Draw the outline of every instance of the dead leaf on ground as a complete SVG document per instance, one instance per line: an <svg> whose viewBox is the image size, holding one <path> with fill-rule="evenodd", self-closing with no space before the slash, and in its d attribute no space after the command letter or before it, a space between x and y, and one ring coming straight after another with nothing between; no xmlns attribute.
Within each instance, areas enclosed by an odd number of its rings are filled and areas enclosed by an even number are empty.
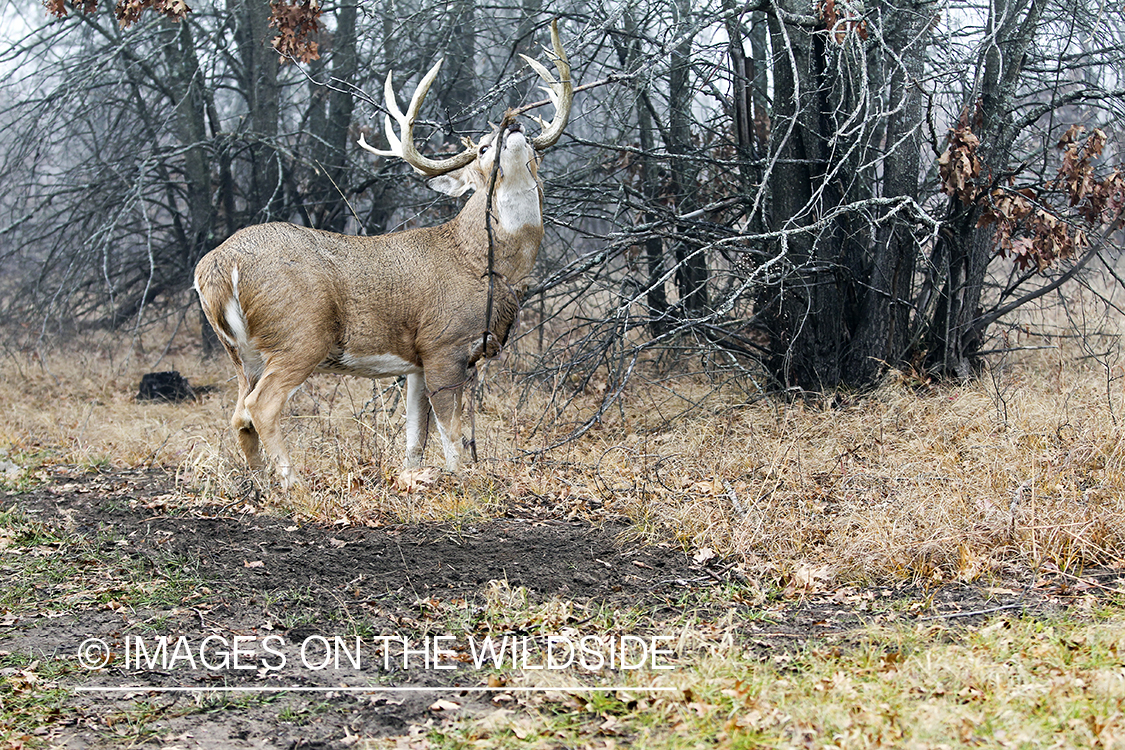
<svg viewBox="0 0 1125 750"><path fill-rule="evenodd" d="M608 715L598 728L599 733L610 735L620 734L624 732L627 727L624 723L619 720L616 716Z"/></svg>
<svg viewBox="0 0 1125 750"><path fill-rule="evenodd" d="M401 492L412 493L435 484L440 474L439 470L433 467L422 469L404 469L396 478L393 483L394 488Z"/></svg>
<svg viewBox="0 0 1125 750"><path fill-rule="evenodd" d="M71 482L60 485L49 486L47 489L51 494L60 495L75 494L73 493L84 494L91 492L90 488L80 484Z"/></svg>
<svg viewBox="0 0 1125 750"><path fill-rule="evenodd" d="M710 547L703 547L696 552L693 556L693 560L698 564L702 564L718 556L716 554Z"/></svg>
<svg viewBox="0 0 1125 750"><path fill-rule="evenodd" d="M442 699L439 699L429 706L429 709L435 711L453 711L461 709L461 705L455 702Z"/></svg>
<svg viewBox="0 0 1125 750"><path fill-rule="evenodd" d="M511 718L515 713L513 710L501 708L493 711L480 720L477 727L478 731L478 738L487 737L507 727L511 724Z"/></svg>
<svg viewBox="0 0 1125 750"><path fill-rule="evenodd" d="M791 595L798 594L802 595L824 590L827 583L832 580L833 574L831 566L827 565L814 565L803 563L793 572L789 586L786 589L786 594Z"/></svg>

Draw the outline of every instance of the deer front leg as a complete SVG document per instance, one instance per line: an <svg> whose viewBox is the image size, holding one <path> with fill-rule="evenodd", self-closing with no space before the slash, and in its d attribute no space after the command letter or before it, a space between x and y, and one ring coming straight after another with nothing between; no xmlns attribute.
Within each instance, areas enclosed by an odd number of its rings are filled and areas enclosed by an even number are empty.
<svg viewBox="0 0 1125 750"><path fill-rule="evenodd" d="M462 391L467 377L464 363L424 366L426 384L429 390L429 401L434 413L444 452L447 470L453 472L458 470L462 461L466 456L466 446L462 435L461 416Z"/></svg>
<svg viewBox="0 0 1125 750"><path fill-rule="evenodd" d="M426 398L426 382L423 374L411 374L407 376L406 399L406 452L404 468L415 469L420 467L429 431L429 415L430 405Z"/></svg>

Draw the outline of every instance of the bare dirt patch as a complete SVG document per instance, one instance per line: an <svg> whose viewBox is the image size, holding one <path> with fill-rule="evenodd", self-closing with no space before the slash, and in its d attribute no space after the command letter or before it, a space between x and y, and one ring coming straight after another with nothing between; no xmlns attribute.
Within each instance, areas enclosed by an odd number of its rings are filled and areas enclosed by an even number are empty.
<svg viewBox="0 0 1125 750"><path fill-rule="evenodd" d="M954 618L974 621L1006 608L1044 612L1066 605L1068 598L1118 586L1114 573L1086 574L1081 583L1038 575L1001 586L892 587L820 589L810 572L805 590L773 590L717 558L697 562L675 546L623 542L627 527L577 522L514 508L510 517L445 524L383 526L297 524L288 518L210 506L182 507L168 501L178 491L172 479L160 471L121 471L99 474L58 467L45 484L4 501L43 529L43 541L23 544L20 565L0 564L0 580L19 600L0 616L0 655L61 662L54 681L67 692L43 732L47 741L67 747L105 747L126 744L195 747L345 747L361 737L404 736L414 727L493 711L511 675L473 668L462 638L595 630L603 634L668 632L686 621L717 623L762 659L777 658L824 638L846 639L855 628L894 618ZM296 657L297 645L336 637L371 644L388 635L417 644L443 632L456 635L457 669L443 670L404 658L393 642L356 665L313 670ZM208 636L229 647L238 635L251 651L240 668L213 669L193 661L140 665L126 661L125 641L138 638L152 646L160 636L198 647ZM86 638L101 638L115 655L103 670L79 668L76 656ZM196 693L160 692L186 685L260 690L256 692ZM260 648L269 636L289 658L276 670L280 660ZM70 692L80 688L129 686L127 693ZM332 691L279 693L262 690L279 686ZM490 684L500 692L468 690ZM29 555L47 568L26 564Z"/></svg>
<svg viewBox="0 0 1125 750"><path fill-rule="evenodd" d="M146 726L140 738L163 742L190 735L191 745L291 747L346 740L347 736L399 734L450 709L431 709L441 697L456 702L458 715L489 710L491 696L460 692L457 687L482 684L479 670L442 671L401 661L392 641L389 670L385 658L367 658L360 668L309 670L293 657L282 670L194 669L183 659L174 670L122 668L125 638L139 637L151 643L160 635L197 644L209 636L255 638L280 635L287 651L311 637L364 637L391 634L424 641L426 633L450 630L449 612L464 611L466 627L477 627L486 589L525 590L528 601L565 600L572 608L559 624L587 619L586 611L663 610L705 573L681 551L665 546L620 543L621 527L601 527L549 518L506 518L453 525L369 527L297 525L290 519L205 507L172 510L164 500L176 490L171 479L160 472L124 471L111 474L58 473L49 484L7 500L42 525L93 541L91 548L46 543L37 554L81 558L104 552L120 555L117 565L162 581L179 572L189 581L183 590L148 601L127 601L129 592L106 591L107 601L66 606L65 584L36 583L30 599L40 601L6 617L0 651L72 658L87 638L102 638L116 655L107 668L93 672L75 669L60 680L67 688L137 686L134 692L119 694L80 693L63 727L56 727L53 738L71 748L115 744L115 726L128 728L132 738L142 718ZM342 687L339 693L237 694L206 698L152 691L183 685L222 687ZM347 687L449 687L445 692L348 693ZM138 700L146 703L145 717L136 717Z"/></svg>

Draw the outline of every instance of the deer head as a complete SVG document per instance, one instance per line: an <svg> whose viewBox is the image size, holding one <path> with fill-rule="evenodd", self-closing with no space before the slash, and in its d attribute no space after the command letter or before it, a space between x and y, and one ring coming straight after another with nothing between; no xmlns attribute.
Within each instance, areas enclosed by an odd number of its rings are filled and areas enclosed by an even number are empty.
<svg viewBox="0 0 1125 750"><path fill-rule="evenodd" d="M414 145L413 128L425 97L437 76L444 59L439 59L424 76L412 97L406 113L402 112L397 103L392 83L393 71L389 72L384 84L385 100L388 112L384 120L385 132L390 148L386 150L374 148L360 134L359 145L369 151L380 156L402 158L420 174L432 177L443 175L476 162L479 167L484 167L488 150L496 136L512 118L511 113L506 114L500 125L474 148L471 143L461 152L448 158L434 159L422 155ZM520 55L546 83L543 87L555 108L555 116L551 123L544 126L541 134L529 140L535 151L545 151L557 142L567 124L573 98L573 92L569 64L558 34L557 20L551 24L552 45L560 80L555 80L544 65L525 55ZM394 132L392 117L399 126L401 138Z"/></svg>

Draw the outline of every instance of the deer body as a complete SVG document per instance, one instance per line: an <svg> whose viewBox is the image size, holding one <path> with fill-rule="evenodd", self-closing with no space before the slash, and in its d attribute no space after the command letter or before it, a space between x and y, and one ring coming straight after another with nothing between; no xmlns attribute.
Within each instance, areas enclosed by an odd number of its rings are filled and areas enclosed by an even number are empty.
<svg viewBox="0 0 1125 750"><path fill-rule="evenodd" d="M289 398L313 372L334 372L368 377L407 376L406 469L420 466L431 407L442 439L446 469L457 470L465 450L460 421L462 387L477 360L497 353L517 315L520 285L532 270L543 235L542 195L537 152L557 141L569 109L570 73L554 28L553 35L561 78L555 123L538 139L527 137L518 124L504 124L454 165L428 160L413 151L411 127L421 100L437 72L437 64L419 86L407 116L398 111L387 80L389 107L403 129L401 143L388 131L392 152L432 177L431 186L454 195L476 190L456 217L445 224L372 237L345 236L280 222L244 228L204 257L196 267L195 284L204 311L236 367L240 392L231 423L251 468L265 467L263 451L273 460L286 489L296 481L280 428L280 415ZM489 296L489 228L493 254L491 286L492 317L486 321ZM489 187L494 173L491 222L486 221Z"/></svg>

